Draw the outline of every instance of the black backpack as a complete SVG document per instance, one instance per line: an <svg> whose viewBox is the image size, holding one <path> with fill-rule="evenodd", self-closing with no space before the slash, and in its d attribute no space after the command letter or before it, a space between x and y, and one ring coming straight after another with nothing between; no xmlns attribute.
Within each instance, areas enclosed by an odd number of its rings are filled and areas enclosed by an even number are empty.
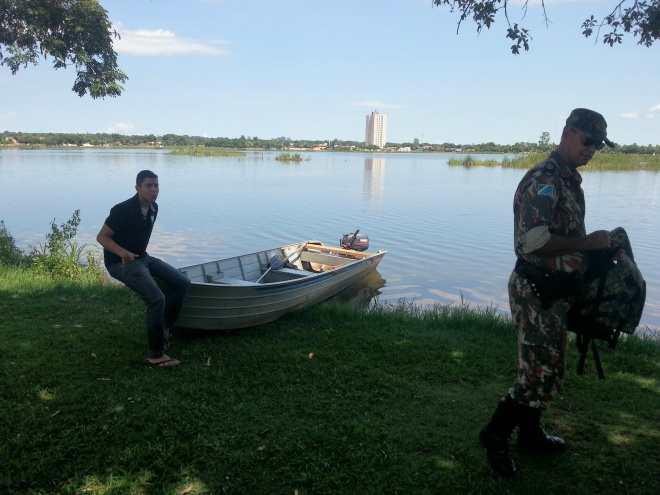
<svg viewBox="0 0 660 495"><path fill-rule="evenodd" d="M595 341L600 339L606 342L611 353L615 348L621 333L633 334L641 318L646 298L646 283L634 260L633 254L625 230L619 228L609 233L617 242L617 247L613 250L605 250L590 253L590 261L574 305L568 313L568 330L575 333L580 356L577 373L583 375L585 360L590 344L596 364L599 378L605 378L597 351ZM620 249L624 249L618 261L613 261L612 256Z"/></svg>

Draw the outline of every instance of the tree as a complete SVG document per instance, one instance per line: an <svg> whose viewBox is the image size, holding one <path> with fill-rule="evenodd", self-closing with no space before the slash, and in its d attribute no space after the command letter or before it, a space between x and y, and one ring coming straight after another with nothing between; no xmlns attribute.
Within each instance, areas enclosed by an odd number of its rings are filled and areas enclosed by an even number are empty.
<svg viewBox="0 0 660 495"><path fill-rule="evenodd" d="M92 98L117 97L125 89L118 83L123 83L129 78L117 67L117 55L113 48L113 39L119 36L115 31L111 31L111 23L108 19L106 10L101 7L97 0L0 0L0 65L9 67L13 75L29 64L37 65L42 55L44 59L52 58L54 69L75 66L76 80L71 89L81 97L88 93Z"/></svg>
<svg viewBox="0 0 660 495"><path fill-rule="evenodd" d="M596 37L600 36L601 28L607 30L602 37L603 43L613 45L622 42L624 34L632 32L634 37L639 37L638 43L649 47L660 38L660 0L616 0L616 4L610 13L600 21L592 15L582 23L582 34L586 37L593 35L596 28ZM507 7L515 0L486 0L482 1L468 0L432 0L435 6L449 6L450 12L459 11L460 15L457 32L464 20L471 18L475 23L479 34L484 27L489 29L494 22L497 15L502 13L508 25L506 36L514 41L511 50L513 54L518 54L521 48L529 51L529 42L532 38L529 30L522 27L515 23L511 25ZM547 27L548 21L545 5L545 0L539 0L542 6L544 21ZM523 10L526 15L529 0L524 0Z"/></svg>
<svg viewBox="0 0 660 495"><path fill-rule="evenodd" d="M539 142L540 145L545 145L549 144L550 136L549 132L545 131L541 134Z"/></svg>

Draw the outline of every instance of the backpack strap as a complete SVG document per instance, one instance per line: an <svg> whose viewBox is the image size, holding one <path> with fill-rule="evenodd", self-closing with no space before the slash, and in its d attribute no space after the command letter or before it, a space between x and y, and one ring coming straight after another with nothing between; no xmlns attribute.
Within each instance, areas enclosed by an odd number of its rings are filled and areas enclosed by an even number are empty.
<svg viewBox="0 0 660 495"><path fill-rule="evenodd" d="M587 301L579 297L569 314L569 331L576 333L576 341L580 356L578 363L577 374L583 375L586 358L590 344L596 366L599 379L604 379L605 377L595 339L607 340L610 350L614 349L618 341L620 329L616 329L613 333L608 332L594 319L600 315L600 304L609 299L603 296L606 280L606 273L615 266L610 257L601 257L598 263L590 263L591 273L589 269L585 276L587 280L599 277L599 283L595 299ZM589 315L582 315L578 308L586 304L594 304Z"/></svg>
<svg viewBox="0 0 660 495"><path fill-rule="evenodd" d="M580 352L580 357L578 362L577 373L579 375L583 375L586 358L590 343L599 379L604 379L605 377L595 341L596 340L585 334L581 333L576 335L578 348Z"/></svg>
<svg viewBox="0 0 660 495"><path fill-rule="evenodd" d="M596 340L605 340L608 344L609 350L614 350L620 334L620 330L608 330L590 316L586 316L581 314L578 307L574 306L567 314L568 320L568 330L576 334L576 344L580 355L577 370L577 375L583 375L587 355L590 347L594 358L599 379L605 379L604 372L596 344Z"/></svg>

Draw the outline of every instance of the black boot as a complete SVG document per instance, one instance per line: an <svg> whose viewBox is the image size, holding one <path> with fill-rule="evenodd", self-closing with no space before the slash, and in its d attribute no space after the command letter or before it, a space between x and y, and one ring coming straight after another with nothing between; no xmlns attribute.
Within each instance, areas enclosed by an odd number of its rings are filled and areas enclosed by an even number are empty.
<svg viewBox="0 0 660 495"><path fill-rule="evenodd" d="M513 476L515 473L515 465L509 453L508 445L508 441L515 427L519 424L521 411L524 406L515 403L508 394L505 399L498 406L492 417L491 422L482 429L479 436L480 442L487 452L487 459L491 466L500 474L504 476Z"/></svg>
<svg viewBox="0 0 660 495"><path fill-rule="evenodd" d="M524 407L521 417L517 443L517 450L522 453L528 454L564 452L565 448L565 443L563 439L547 435L541 426L540 420L541 416L541 409L538 408Z"/></svg>

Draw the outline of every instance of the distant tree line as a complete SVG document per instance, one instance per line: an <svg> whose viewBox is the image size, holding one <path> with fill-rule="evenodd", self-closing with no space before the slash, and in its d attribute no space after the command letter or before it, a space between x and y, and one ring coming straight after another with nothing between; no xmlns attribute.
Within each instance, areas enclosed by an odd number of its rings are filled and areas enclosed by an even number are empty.
<svg viewBox="0 0 660 495"><path fill-rule="evenodd" d="M234 138L220 137L216 138L170 134L160 136L152 135L128 135L112 133L30 133L5 131L0 134L0 147L14 144L50 147L67 146L84 146L163 147L168 148L197 146L201 147L248 150L250 149L265 150L313 149L318 148L334 150L378 151L373 147L365 147L364 141L355 141L335 139L327 140L294 140L285 136L269 139L263 139L253 136ZM547 134L543 133L539 142L520 142L513 144L501 145L491 142L479 144L464 144L450 143L434 144L424 143L415 138L413 142L395 143L387 143L386 150L409 149L416 152L499 153L521 153L550 152L557 145L550 143ZM660 146L631 144L633 145L619 145L612 150L604 149L600 152L632 154L660 154Z"/></svg>

